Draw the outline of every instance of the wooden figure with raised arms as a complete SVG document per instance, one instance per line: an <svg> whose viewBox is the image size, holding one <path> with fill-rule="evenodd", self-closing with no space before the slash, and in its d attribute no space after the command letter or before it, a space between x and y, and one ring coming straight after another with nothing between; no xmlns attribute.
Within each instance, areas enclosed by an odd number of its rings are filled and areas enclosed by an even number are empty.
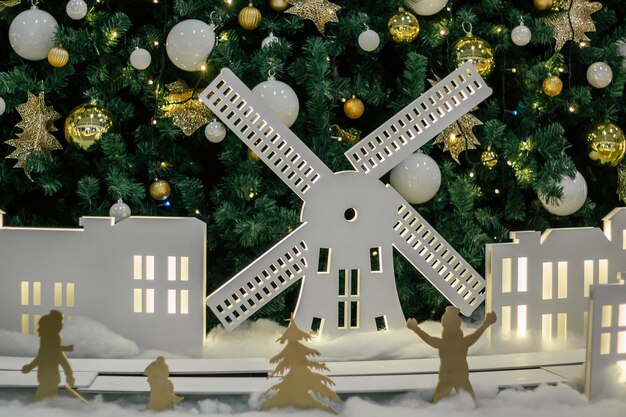
<svg viewBox="0 0 626 417"><path fill-rule="evenodd" d="M481 326L469 335L464 336L461 327L460 311L456 307L448 306L441 319L443 329L441 338L431 336L420 328L414 318L407 320L406 326L412 330L425 342L434 348L438 349L440 358L439 379L432 401L436 403L450 394L453 388L458 392L464 390L474 397L474 392L469 379L469 368L467 362L468 348L475 343L489 326L496 322L497 318L494 312L487 313Z"/></svg>
<svg viewBox="0 0 626 417"><path fill-rule="evenodd" d="M150 398L146 409L153 411L162 411L174 409L174 405L179 404L184 398L179 396L174 393L174 387L172 382L169 378L169 368L163 356L159 356L156 360L150 363L145 369L144 374L148 377L147 379L150 386Z"/></svg>
<svg viewBox="0 0 626 417"><path fill-rule="evenodd" d="M253 93L233 72L224 68L201 94L200 99L302 200L301 225L247 267L209 295L206 302L227 330L235 328L291 285L302 279L295 317L298 326L332 338L353 331L365 332L405 328L405 320L397 294L393 263L394 248L406 258L454 305L468 316L485 300L485 281L456 251L393 187L380 181L385 174L490 95L491 91L470 62L454 71L348 150L345 155L354 168L350 171L334 172L274 114L267 104Z"/></svg>
<svg viewBox="0 0 626 417"><path fill-rule="evenodd" d="M74 394L71 388L75 383L72 370L68 360L64 352L69 352L73 351L73 345L66 346L62 346L60 333L63 325L63 316L61 312L56 310L51 310L50 313L41 317L38 324L38 332L40 339L40 347L37 355L29 364L22 366L22 373L28 373L37 367L37 379L39 384L34 397L35 402L58 396L58 389L61 379L59 368L61 366L65 374L68 390Z"/></svg>

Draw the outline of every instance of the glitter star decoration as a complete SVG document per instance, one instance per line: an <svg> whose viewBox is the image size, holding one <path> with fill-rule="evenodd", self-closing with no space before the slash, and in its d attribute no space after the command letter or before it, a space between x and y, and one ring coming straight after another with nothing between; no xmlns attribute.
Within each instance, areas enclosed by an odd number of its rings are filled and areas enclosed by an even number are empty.
<svg viewBox="0 0 626 417"><path fill-rule="evenodd" d="M17 5L20 4L21 0L0 0L0 12L1 12L6 8L12 7Z"/></svg>
<svg viewBox="0 0 626 417"><path fill-rule="evenodd" d="M480 120L471 114L467 113L440 133L432 144L444 143L444 147L443 151L449 151L453 159L460 165L459 156L461 152L471 149L476 149L476 145L480 145L480 143L473 132L472 128L483 124Z"/></svg>
<svg viewBox="0 0 626 417"><path fill-rule="evenodd" d="M326 0L287 0L287 2L293 6L286 10L285 13L289 13L300 17L303 19L308 19L313 21L319 31L323 34L325 33L325 24L329 22L339 23L337 13L341 8L341 7Z"/></svg>
<svg viewBox="0 0 626 417"><path fill-rule="evenodd" d="M44 93L40 92L37 96L29 92L27 102L19 105L16 108L23 121L16 123L16 127L22 129L22 133L17 133L17 138L5 141L5 143L16 148L12 153L5 157L7 159L18 159L14 168L22 168L28 178L32 181L28 167L27 160L30 155L34 152L38 152L49 153L54 150L59 150L63 148L58 141L50 132L59 131L52 123L62 117L60 114L54 110L52 106L46 106L44 98Z"/></svg>
<svg viewBox="0 0 626 417"><path fill-rule="evenodd" d="M554 15L544 19L544 23L552 27L554 36L556 41L555 51L560 51L566 42L570 40L577 42L588 42L590 39L586 36L585 32L592 32L596 30L595 25L591 17L592 14L598 11L602 8L602 4L598 2L591 2L588 0L564 0L561 11Z"/></svg>
<svg viewBox="0 0 626 417"><path fill-rule="evenodd" d="M199 94L201 90L194 90L188 87L187 84L180 80L166 85L169 94L165 98L165 103L162 108L165 117L171 118L173 124L181 129L186 136L190 136L194 133L202 126L210 122L213 118L211 111L199 99Z"/></svg>

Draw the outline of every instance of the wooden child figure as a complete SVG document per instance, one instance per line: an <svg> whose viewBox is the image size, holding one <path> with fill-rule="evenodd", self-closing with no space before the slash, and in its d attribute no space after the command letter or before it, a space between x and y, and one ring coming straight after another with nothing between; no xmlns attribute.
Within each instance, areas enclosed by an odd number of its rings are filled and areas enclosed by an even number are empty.
<svg viewBox="0 0 626 417"><path fill-rule="evenodd" d="M64 352L69 352L73 351L73 345L67 346L62 346L60 334L62 328L63 316L61 312L56 310L51 310L49 314L42 316L39 321L38 327L38 331L40 339L40 347L37 356L29 364L22 366L22 373L28 373L37 367L37 379L39 383L37 390L34 397L34 401L39 401L58 395L58 387L61 380L59 369L59 365L63 368L66 378L67 385L71 386L75 383L71 367Z"/></svg>
<svg viewBox="0 0 626 417"><path fill-rule="evenodd" d="M483 322L479 328L471 334L464 336L461 329L460 309L448 305L441 319L443 329L441 338L431 336L420 328L414 318L410 318L407 322L407 327L412 330L425 342L439 351L440 363L438 383L432 400L433 404L448 396L453 388L458 392L465 390L474 398L474 392L469 379L469 370L467 362L468 348L476 342L488 327L496 322L496 314L492 312L487 313Z"/></svg>
<svg viewBox="0 0 626 417"><path fill-rule="evenodd" d="M174 409L174 405L178 404L185 398L175 395L173 384L169 378L169 369L163 356L159 356L156 360L150 363L143 373L148 377L147 379L150 386L150 399L146 409L154 411L161 411Z"/></svg>

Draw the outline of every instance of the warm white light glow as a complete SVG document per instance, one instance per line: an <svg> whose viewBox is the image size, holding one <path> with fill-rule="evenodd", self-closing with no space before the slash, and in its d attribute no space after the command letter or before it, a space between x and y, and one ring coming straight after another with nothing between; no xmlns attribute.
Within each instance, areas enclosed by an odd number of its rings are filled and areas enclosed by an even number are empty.
<svg viewBox="0 0 626 417"><path fill-rule="evenodd" d="M30 320L29 314L22 314L21 317L21 332L24 334L29 334L30 329L29 328L29 318Z"/></svg>
<svg viewBox="0 0 626 417"><path fill-rule="evenodd" d="M617 333L617 353L620 354L626 353L626 331L622 331Z"/></svg>
<svg viewBox="0 0 626 417"><path fill-rule="evenodd" d="M601 327L606 328L606 327L610 327L612 322L612 306L610 305L606 305L602 306L602 316Z"/></svg>
<svg viewBox="0 0 626 417"><path fill-rule="evenodd" d="M168 314L175 314L177 310L177 303L176 290L170 290L172 289L168 290Z"/></svg>
<svg viewBox="0 0 626 417"><path fill-rule="evenodd" d="M599 284L607 284L608 282L608 260L606 259L600 259L599 262Z"/></svg>
<svg viewBox="0 0 626 417"><path fill-rule="evenodd" d="M557 295L558 299L563 299L567 298L568 290L567 285L568 281L567 279L568 269L568 265L566 261L558 262L557 270L558 278L558 284Z"/></svg>
<svg viewBox="0 0 626 417"><path fill-rule="evenodd" d="M188 309L189 311L188 304L188 290L181 290L180 293L180 313L183 314L188 314Z"/></svg>
<svg viewBox="0 0 626 417"><path fill-rule="evenodd" d="M141 280L142 278L142 257L137 255L136 254L133 258L133 269L134 273L133 274L134 280Z"/></svg>
<svg viewBox="0 0 626 417"><path fill-rule="evenodd" d="M154 280L155 273L154 270L154 256L146 256L146 280Z"/></svg>
<svg viewBox="0 0 626 417"><path fill-rule="evenodd" d="M525 337L527 330L527 305L517 305L517 337Z"/></svg>
<svg viewBox="0 0 626 417"><path fill-rule="evenodd" d="M63 284L61 283L55 283L54 286L54 303L55 307L59 307L63 305Z"/></svg>
<svg viewBox="0 0 626 417"><path fill-rule="evenodd" d="M502 293L510 293L512 288L512 258L502 258Z"/></svg>
<svg viewBox="0 0 626 417"><path fill-rule="evenodd" d="M527 257L521 257L517 259L518 266L517 264L517 275L517 292L527 292L527 278L528 280L527 271Z"/></svg>
<svg viewBox="0 0 626 417"><path fill-rule="evenodd" d="M40 306L41 304L41 283L39 282L34 282L33 285L33 305L36 306Z"/></svg>
<svg viewBox="0 0 626 417"><path fill-rule="evenodd" d="M601 355L605 355L610 354L611 334L612 333L603 333L601 334L600 343L600 353Z"/></svg>
<svg viewBox="0 0 626 417"><path fill-rule="evenodd" d="M593 285L594 279L594 260L584 260L584 297L590 297L590 286Z"/></svg>
<svg viewBox="0 0 626 417"><path fill-rule="evenodd" d="M188 281L189 279L189 258L187 257L181 257L180 260L180 280L183 281Z"/></svg>
<svg viewBox="0 0 626 417"><path fill-rule="evenodd" d="M618 383L622 383L622 384L626 383L626 361L619 361L615 364L620 368L620 374L618 378Z"/></svg>
<svg viewBox="0 0 626 417"><path fill-rule="evenodd" d="M552 341L552 314L542 314L542 339L544 343L548 343Z"/></svg>
<svg viewBox="0 0 626 417"><path fill-rule="evenodd" d="M619 305L618 320L618 326L622 327L626 326L626 304L621 304Z"/></svg>
<svg viewBox="0 0 626 417"><path fill-rule="evenodd" d="M154 289L147 289L146 292L146 307L145 312L148 313L154 313L155 309L154 296Z"/></svg>
<svg viewBox="0 0 626 417"><path fill-rule="evenodd" d="M559 313L557 316L557 339L562 343L566 342L567 338L567 313Z"/></svg>
<svg viewBox="0 0 626 417"><path fill-rule="evenodd" d="M28 306L29 304L29 282L23 281L21 283L21 305L24 306Z"/></svg>
<svg viewBox="0 0 626 417"><path fill-rule="evenodd" d="M503 306L502 308L501 321L502 325L501 326L501 330L502 338L506 340L510 339L511 331L511 306Z"/></svg>
<svg viewBox="0 0 626 417"><path fill-rule="evenodd" d="M75 288L75 284L73 283L67 283L66 286L66 306L69 307L74 307L75 303L74 296Z"/></svg>
<svg viewBox="0 0 626 417"><path fill-rule="evenodd" d="M136 313L141 313L142 311L142 303L143 305L142 298L142 290L140 289L134 289L133 292L133 306L134 304L133 311Z"/></svg>
<svg viewBox="0 0 626 417"><path fill-rule="evenodd" d="M553 298L553 266L552 262L543 262L542 285L542 300L549 300Z"/></svg>
<svg viewBox="0 0 626 417"><path fill-rule="evenodd" d="M168 281L175 281L176 279L176 257L174 256L168 256Z"/></svg>

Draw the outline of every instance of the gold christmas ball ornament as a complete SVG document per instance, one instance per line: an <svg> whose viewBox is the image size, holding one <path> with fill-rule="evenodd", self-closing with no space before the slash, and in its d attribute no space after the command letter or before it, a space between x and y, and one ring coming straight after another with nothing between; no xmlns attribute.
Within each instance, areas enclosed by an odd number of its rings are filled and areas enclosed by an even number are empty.
<svg viewBox="0 0 626 417"><path fill-rule="evenodd" d="M170 195L171 191L171 186L166 180L158 179L153 182L150 186L149 191L150 195L154 200L159 201L163 201L167 199Z"/></svg>
<svg viewBox="0 0 626 417"><path fill-rule="evenodd" d="M344 113L348 118L353 119L357 119L361 117L364 113L365 108L363 101L355 97L352 97L344 102L343 109Z"/></svg>
<svg viewBox="0 0 626 417"><path fill-rule="evenodd" d="M483 77L489 76L493 71L495 67L495 62L493 50L489 43L482 39L473 35L471 32L467 32L466 35L455 42L452 47L452 61L456 64L457 68L467 62L471 62L479 74Z"/></svg>
<svg viewBox="0 0 626 417"><path fill-rule="evenodd" d="M250 2L249 5L245 7L239 12L238 17L238 21L241 27L247 30L253 30L259 27L262 17L260 10L255 7Z"/></svg>
<svg viewBox="0 0 626 417"><path fill-rule="evenodd" d="M389 33L393 41L397 43L411 43L418 35L420 28L419 22L415 16L401 8L400 8L398 12L389 19L388 26Z"/></svg>
<svg viewBox="0 0 626 417"><path fill-rule="evenodd" d="M250 149L247 150L247 155L248 159L255 162L260 160L259 156L253 151Z"/></svg>
<svg viewBox="0 0 626 417"><path fill-rule="evenodd" d="M498 162L498 156L496 152L491 149L491 147L489 147L482 153L481 158L481 162L483 166L489 170L493 169L497 164Z"/></svg>
<svg viewBox="0 0 626 417"><path fill-rule="evenodd" d="M289 3L285 0L270 0L269 3L271 9L278 12L282 12L286 10L289 6Z"/></svg>
<svg viewBox="0 0 626 417"><path fill-rule="evenodd" d="M111 115L106 109L94 102L79 105L70 112L65 121L64 129L66 140L70 143L74 143L86 150L101 139L102 135L109 131L114 123Z"/></svg>
<svg viewBox="0 0 626 417"><path fill-rule="evenodd" d="M545 11L550 10L553 5L553 0L533 0L534 7L538 10L543 11Z"/></svg>
<svg viewBox="0 0 626 417"><path fill-rule="evenodd" d="M626 150L626 137L623 131L616 125L610 122L605 123L600 123L594 126L586 135L589 158L601 165L613 167L617 166L625 156Z"/></svg>
<svg viewBox="0 0 626 417"><path fill-rule="evenodd" d="M556 96L560 94L563 88L563 84L559 77L557 76L550 75L543 80L542 87L543 92L547 95L551 97Z"/></svg>
<svg viewBox="0 0 626 417"><path fill-rule="evenodd" d="M64 66L68 63L69 59L69 55L68 51L63 48L59 47L54 47L50 49L47 56L49 64L56 68L60 68Z"/></svg>

